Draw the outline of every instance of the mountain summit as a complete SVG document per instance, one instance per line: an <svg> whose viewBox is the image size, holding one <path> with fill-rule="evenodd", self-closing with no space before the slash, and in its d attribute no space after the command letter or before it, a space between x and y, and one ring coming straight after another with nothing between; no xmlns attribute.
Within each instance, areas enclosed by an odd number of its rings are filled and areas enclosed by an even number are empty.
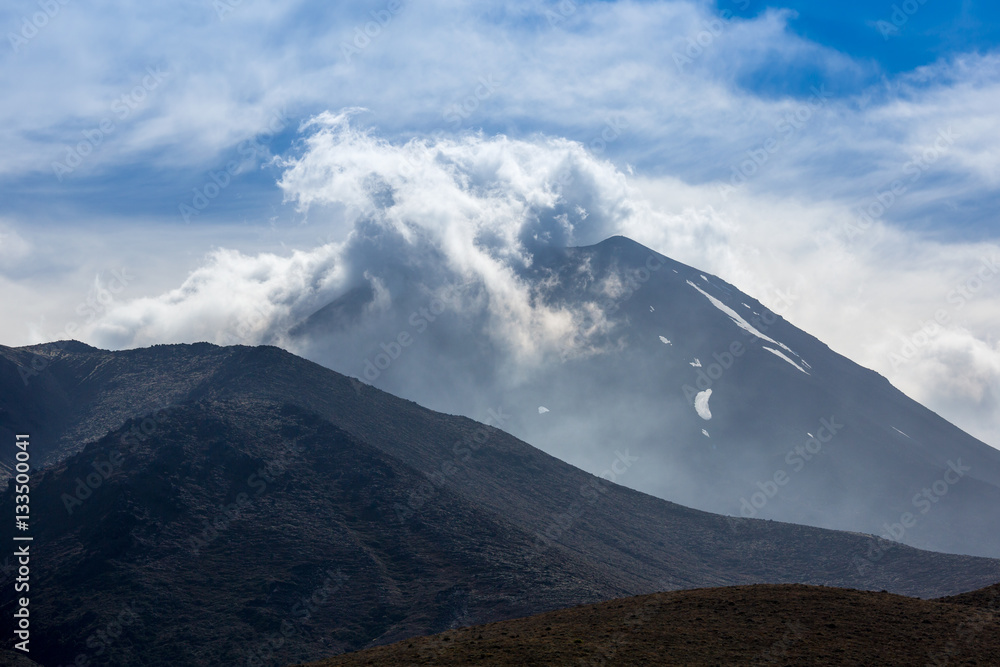
<svg viewBox="0 0 1000 667"><path fill-rule="evenodd" d="M772 519L876 534L926 549L1000 557L1000 533L994 530L1000 505L1000 454L895 389L885 378L852 362L726 281L670 259L624 237L614 237L592 246L566 249L536 248L516 275L541 323L530 333L502 330L487 314L491 302L474 284L430 285L418 278L386 277L359 285L295 327L293 341L308 358L444 412L476 416L492 405L503 404L511 417L505 428L527 442L597 475L610 467L623 447L643 463L616 477L616 482L681 504L728 515ZM793 296L775 292L769 305L778 311ZM382 308L386 289L391 293L392 308Z"/></svg>

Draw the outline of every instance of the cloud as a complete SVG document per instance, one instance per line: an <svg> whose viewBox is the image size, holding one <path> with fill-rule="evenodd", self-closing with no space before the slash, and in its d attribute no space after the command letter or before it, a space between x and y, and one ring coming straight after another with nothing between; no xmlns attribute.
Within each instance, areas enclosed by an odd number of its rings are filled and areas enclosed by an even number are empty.
<svg viewBox="0 0 1000 667"><path fill-rule="evenodd" d="M73 318L80 280L117 266L142 267L152 275L80 335L113 347L179 340L292 343L288 331L326 304L368 285L367 318L400 332L392 313L426 306L448 282L471 285L460 297L487 340L526 361L552 348L576 326L601 331L598 315L558 311L538 302L522 280L534 252L551 245L587 244L619 232L734 283L857 361L876 369L911 394L981 436L996 439L996 282L988 282L958 309L948 297L997 248L995 224L1000 147L995 123L1000 87L996 53L947 54L934 64L890 78L870 61L824 47L794 33L788 10L764 11L753 19L723 19L702 2L412 3L371 29L385 2L321 5L254 0L219 16L208 2L143 7L69 4L20 52L5 54L0 83L13 93L0 100L0 180L16 213L6 229L10 256L61 268L21 289L36 310L17 312L41 333ZM222 170L244 140L264 131L279 111L306 124L297 144L275 141L263 155L281 154L279 188L289 210L239 213L269 246L220 221L237 205L234 186L179 234L177 204L191 200L191 187L173 176ZM82 232L71 185L104 204L134 198L139 206L156 206L126 249L98 243L105 220ZM905 363L893 365L891 354L941 308L950 316L937 340ZM115 128L60 185L52 167L108 117ZM141 86L150 66L169 73L121 118L113 106ZM28 221L46 220L60 242L37 243ZM155 193L128 186L139 167ZM4 14L12 26L35 4L25 3ZM27 176L36 178L33 198L20 194ZM88 270L66 269L72 257ZM5 336L24 336L9 324Z"/></svg>
<svg viewBox="0 0 1000 667"><path fill-rule="evenodd" d="M894 382L923 404L930 406L981 440L997 446L1000 441L997 436L1000 431L1000 343L993 337L983 339L961 326L936 327L926 324L920 328L899 337L895 348L890 353L889 371Z"/></svg>
<svg viewBox="0 0 1000 667"><path fill-rule="evenodd" d="M31 244L20 235L17 230L0 221L0 272L6 272L11 269L31 253Z"/></svg>
<svg viewBox="0 0 1000 667"><path fill-rule="evenodd" d="M483 317L482 334L518 362L527 362L543 352L569 347L578 331L599 332L603 322L599 312L573 312L545 304L525 278L536 252L546 248L595 243L622 227L622 220L636 214L624 176L609 163L595 158L576 142L540 137L530 141L478 135L394 144L350 123L357 110L321 114L306 124L302 155L285 160L280 187L313 225L334 229L340 240L282 256L270 253L251 255L219 249L176 290L120 304L87 333L94 342L114 347L200 340L294 345L289 332L327 303L361 287L375 296L365 306L369 318L390 317L404 299L426 298L453 285L466 286L460 297L464 309Z"/></svg>
<svg viewBox="0 0 1000 667"><path fill-rule="evenodd" d="M693 186L667 178L631 179L575 142L545 137L524 140L469 134L461 137L391 142L356 122L357 110L321 114L305 125L301 154L284 160L280 188L312 225L329 230L336 241L282 255L218 250L175 291L118 304L87 333L91 341L113 347L202 340L220 343L276 343L304 353L311 345L290 333L324 306L362 287L376 295L364 304L363 327L350 335L385 337L406 328L405 317L452 285L464 286L450 309L476 321L474 326L511 366L532 364L542 355L572 344L575 332L603 333L601 313L553 308L540 299L524 278L535 254L549 247L590 244L620 232L682 261L725 277L850 357L885 374L902 389L990 442L996 419L1000 353L991 342L1000 287L1000 245L984 243L940 243L877 221L865 231L865 245L826 234L852 218L841 206L763 197L746 190L724 197L714 185ZM901 340L912 339L937 315L942 319L930 341L900 361ZM362 374L358 358L340 360L342 370ZM584 349L593 336L575 339Z"/></svg>
<svg viewBox="0 0 1000 667"><path fill-rule="evenodd" d="M133 166L206 171L223 167L245 139L266 131L276 112L304 120L325 110L362 106L387 138L397 140L477 129L523 138L538 132L579 141L597 154L636 166L644 175L682 178L689 183L735 183L756 191L841 200L858 207L873 196L872 190L904 176L907 163L951 127L958 140L885 215L896 222L926 221L928 203L943 200L983 213L983 188L995 188L997 141L993 120L1000 87L995 54L955 55L912 73L885 80L873 65L799 37L789 26L793 13L769 9L752 19L722 18L700 2L649 2L457 5L441 0L405 5L380 25L367 25L386 8L380 1L332 7L262 1L242 4L221 20L210 5L146 9L136 15L112 6L93 11L70 5L0 73L0 82L20 93L0 101L0 138L9 149L0 160L0 174L38 173L55 179L53 164L64 161L106 119L115 127L67 178L73 183L97 178L102 186ZM162 82L141 91L150 68L167 72ZM142 97L120 118L122 97L131 99L138 86ZM758 166L752 160L770 140L777 143ZM45 87L22 86L17 82L45 80ZM748 177L740 171L748 159L754 172ZM779 84L802 79L785 91ZM358 53L345 57L346 45Z"/></svg>

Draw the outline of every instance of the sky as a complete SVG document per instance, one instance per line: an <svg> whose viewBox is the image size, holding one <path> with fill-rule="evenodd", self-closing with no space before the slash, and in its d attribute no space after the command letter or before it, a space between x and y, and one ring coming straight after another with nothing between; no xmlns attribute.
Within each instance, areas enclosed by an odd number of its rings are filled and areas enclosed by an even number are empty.
<svg viewBox="0 0 1000 667"><path fill-rule="evenodd" d="M240 322L255 322L241 342L281 342L281 324L334 296L363 265L344 261L382 183L402 179L430 194L405 227L460 263L448 238L487 233L512 254L523 240L503 221L552 195L560 164L588 174L589 192L564 193L569 209L604 210L606 215L567 217L552 243L590 244L619 233L731 282L764 302L781 302L781 315L978 437L1000 447L1000 228L996 217L1000 180L1000 6L988 2L772 3L752 0L611 2L270 2L266 0L183 0L169 4L11 0L0 7L0 146L0 344L21 345L72 337L110 349L165 342L231 342ZM446 189L441 178L475 178L487 169L503 192Z"/></svg>

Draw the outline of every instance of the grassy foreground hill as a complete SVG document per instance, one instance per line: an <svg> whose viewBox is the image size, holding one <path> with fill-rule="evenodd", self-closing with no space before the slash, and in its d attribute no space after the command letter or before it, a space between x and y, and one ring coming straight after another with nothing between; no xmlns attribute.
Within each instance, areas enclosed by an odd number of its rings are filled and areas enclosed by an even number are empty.
<svg viewBox="0 0 1000 667"><path fill-rule="evenodd" d="M931 665L1000 665L1000 585L959 596L930 601L883 593L798 585L754 585L669 592L626 598L416 638L312 663L309 667L429 665Z"/></svg>

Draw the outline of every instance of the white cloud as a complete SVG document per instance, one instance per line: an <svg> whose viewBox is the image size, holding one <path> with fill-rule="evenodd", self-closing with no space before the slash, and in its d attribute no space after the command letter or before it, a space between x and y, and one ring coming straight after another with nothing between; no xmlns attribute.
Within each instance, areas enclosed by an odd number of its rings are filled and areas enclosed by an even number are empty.
<svg viewBox="0 0 1000 667"><path fill-rule="evenodd" d="M266 128L277 110L299 119L327 110L363 106L381 134L366 133L335 115L318 115L302 148L288 155L281 187L328 244L305 243L298 231L287 231L288 248L265 252L232 229L216 230L216 248L202 267L190 270L209 245L186 229L193 251L152 236L125 249L102 243L100 232L74 233L78 220L64 222L63 236L88 241L84 251L59 242L37 243L25 216L0 231L0 259L62 266L44 278L20 278L3 291L41 335L62 328L94 275L117 266L158 267L133 300L130 291L86 336L114 347L177 340L281 340L282 328L364 276L349 250L374 233L399 245L384 261L402 260L406 247L435 251L448 271L487 284L493 336L527 355L566 338L574 327L600 328L601 322L537 308L515 274L531 242L590 243L617 232L728 280L853 359L886 375L902 389L996 446L999 421L996 327L1000 281L987 281L958 307L951 295L975 274L981 258L1000 254L996 240L964 241L961 232L985 223L994 240L1000 133L996 132L1000 85L997 54L959 56L892 79L880 80L871 65L810 43L787 29L788 12L774 11L724 25L690 63L675 62L712 19L706 2L580 3L553 27L535 2L460 4L438 0L409 4L348 64L341 48L384 2L323 5L254 0L220 21L209 3L86 6L70 3L22 52L6 56L0 83L10 94L0 99L0 178L51 173L51 164L109 115L117 126L74 175L115 174L138 164L155 169L180 167L200 173L219 168L240 141ZM758 97L735 83L762 69L780 72L806 63L834 83L876 82L854 97ZM900 344L943 308L950 317L942 332L903 365L891 361ZM170 73L125 119L114 116L113 103L134 89L150 65ZM568 165L579 171L578 189L559 187L556 176ZM508 132L509 139L464 134L480 126ZM885 209L869 223L858 212ZM906 191L886 196L897 179ZM69 312L40 311L55 302Z"/></svg>
<svg viewBox="0 0 1000 667"><path fill-rule="evenodd" d="M350 114L323 114L305 126L309 133L301 157L287 160L280 188L313 222L330 216L343 231L344 241L283 255L268 253L249 255L232 250L218 250L178 288L156 297L147 297L120 304L88 332L92 340L115 347L186 341L287 343L287 330L330 300L363 282L383 292L384 311L399 297L393 277L404 266L425 285L472 284L482 293L468 297L487 317L483 333L519 360L529 361L534 355L574 346L574 334L599 332L605 325L602 313L592 309L572 312L541 304L519 274L530 266L533 250L546 245L562 246L597 242L621 226L621 219L633 214L624 180L611 164L595 159L578 144L558 139L523 141L470 135L460 139L393 144L350 124Z"/></svg>
<svg viewBox="0 0 1000 667"><path fill-rule="evenodd" d="M568 344L577 329L598 332L604 324L598 314L552 310L533 301L531 292L518 277L536 244L588 244L620 232L675 258L724 277L846 355L885 374L902 389L989 442L1000 411L995 402L1000 354L991 339L1000 292L1000 279L975 282L983 257L1000 257L1000 247L992 244L944 244L877 223L868 231L870 245L828 240L823 233L849 217L835 201L819 205L740 192L723 199L714 185L692 186L667 178L627 179L609 163L598 160L572 141L543 138L526 141L470 135L461 138L393 143L351 124L347 115L324 114L311 123L301 157L288 159L280 186L315 225L332 225L341 241L290 253L247 254L219 249L176 290L119 304L86 333L90 340L113 348L168 341L263 342L287 344L287 329L359 281L383 280L385 310L395 296L390 267L412 265L428 284L472 282L484 286L478 305L489 317L484 333L523 361ZM949 337L942 335L901 367L890 359L900 331L913 333L942 308L948 315Z"/></svg>

